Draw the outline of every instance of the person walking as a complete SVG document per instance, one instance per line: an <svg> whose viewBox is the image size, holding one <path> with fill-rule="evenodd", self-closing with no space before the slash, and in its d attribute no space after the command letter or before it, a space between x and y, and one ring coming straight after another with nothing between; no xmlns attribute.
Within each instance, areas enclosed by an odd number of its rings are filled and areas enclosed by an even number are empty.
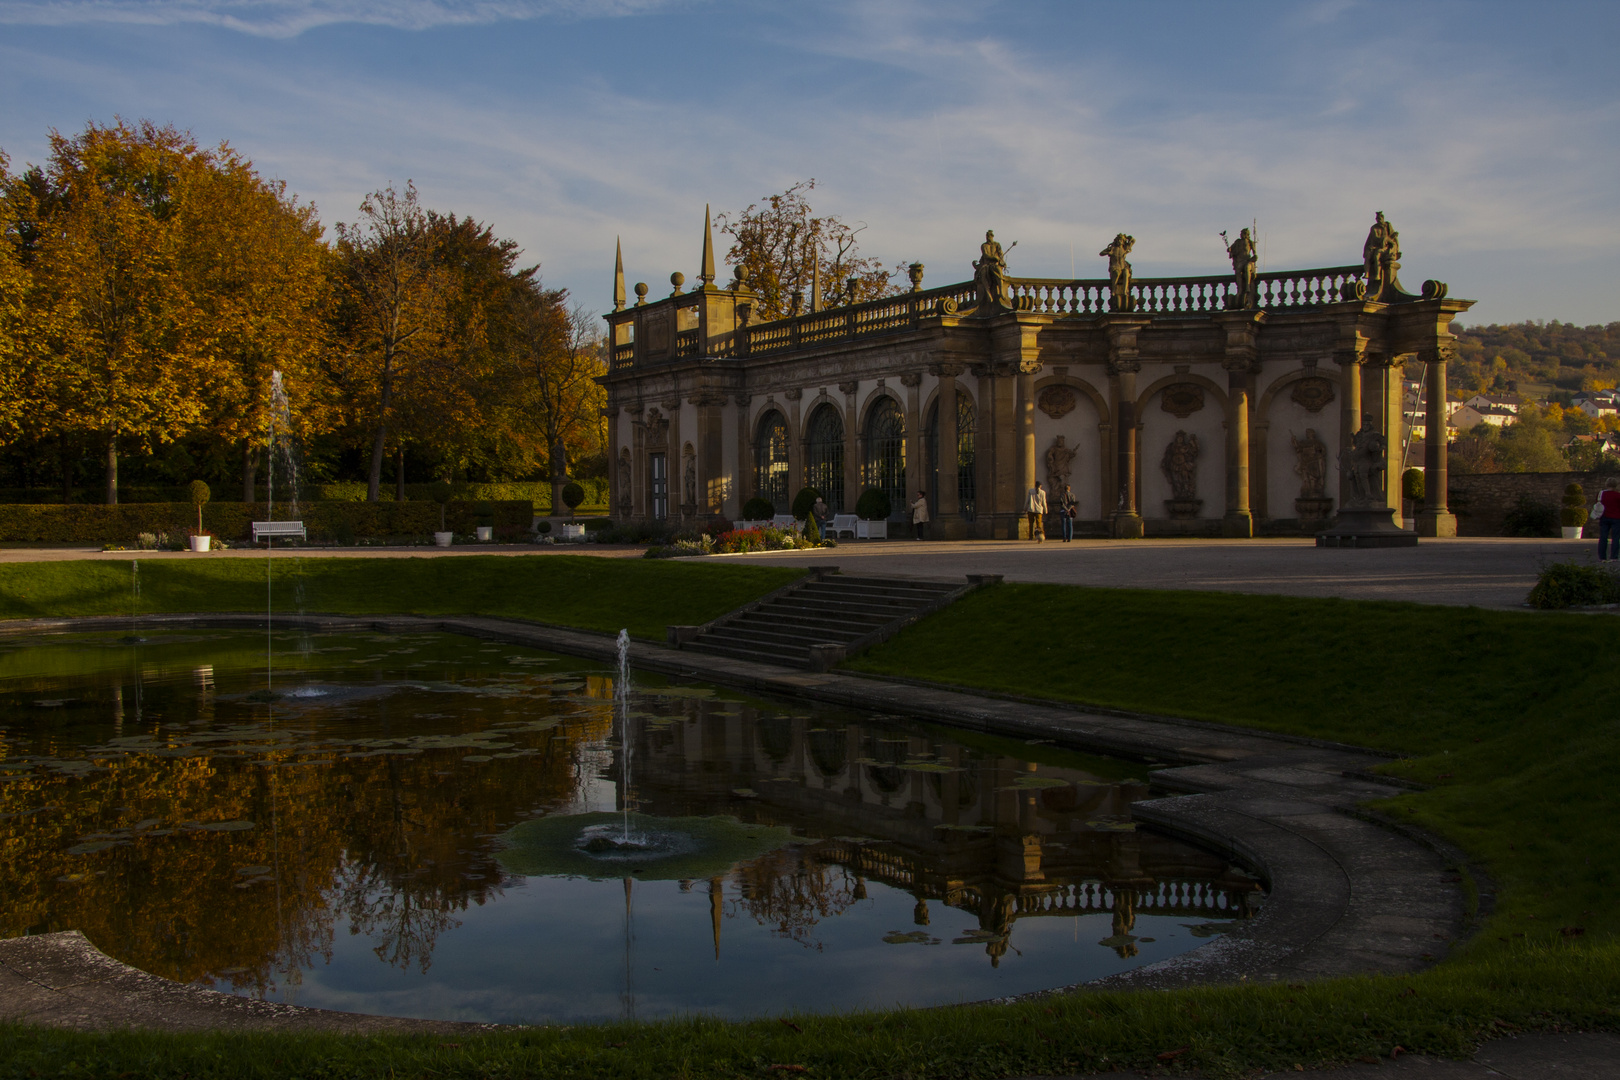
<svg viewBox="0 0 1620 1080"><path fill-rule="evenodd" d="M1599 561L1620 560L1620 480L1611 477L1605 482L1604 489L1598 498L1604 510L1599 521L1599 534L1598 555Z"/></svg>
<svg viewBox="0 0 1620 1080"><path fill-rule="evenodd" d="M815 518L819 534L825 539L830 511L823 497L818 495L812 507L812 514Z"/></svg>
<svg viewBox="0 0 1620 1080"><path fill-rule="evenodd" d="M1074 494L1071 486L1066 484L1058 501L1059 512L1063 542L1072 542L1074 529L1074 521L1077 515L1077 499Z"/></svg>
<svg viewBox="0 0 1620 1080"><path fill-rule="evenodd" d="M910 505L912 512L912 521L915 529L916 539L920 541L925 539L925 528L929 520L925 491L919 491L916 498Z"/></svg>
<svg viewBox="0 0 1620 1080"><path fill-rule="evenodd" d="M1047 496L1040 482L1036 481L1033 487L1028 490L1026 497L1026 512L1028 520L1029 538L1038 542L1044 542L1044 518L1048 510Z"/></svg>

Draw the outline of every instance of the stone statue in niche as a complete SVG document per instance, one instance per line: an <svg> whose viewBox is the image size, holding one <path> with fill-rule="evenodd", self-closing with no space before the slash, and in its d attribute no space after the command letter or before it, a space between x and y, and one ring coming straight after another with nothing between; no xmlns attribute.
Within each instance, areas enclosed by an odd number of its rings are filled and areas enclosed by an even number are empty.
<svg viewBox="0 0 1620 1080"><path fill-rule="evenodd" d="M1203 387L1195 383L1177 383L1167 387L1161 393L1161 409L1182 419L1204 408L1205 400Z"/></svg>
<svg viewBox="0 0 1620 1080"><path fill-rule="evenodd" d="M1134 245L1134 237L1120 233L1098 255L1109 259L1110 310L1116 312L1129 312L1135 309L1135 301L1131 294L1132 282L1132 268L1127 259Z"/></svg>
<svg viewBox="0 0 1620 1080"><path fill-rule="evenodd" d="M1037 397L1037 408L1053 419L1059 419L1074 409L1077 403L1077 395L1073 388L1062 385L1054 385L1043 389Z"/></svg>
<svg viewBox="0 0 1620 1080"><path fill-rule="evenodd" d="M1069 482L1076 451L1066 446L1065 436L1058 435L1047 451L1045 457L1047 485L1050 496L1054 498L1062 493L1063 489Z"/></svg>
<svg viewBox="0 0 1620 1080"><path fill-rule="evenodd" d="M1366 419L1361 430L1352 435L1351 447L1341 454L1341 467L1345 482L1342 486L1341 494L1347 508L1362 508L1382 506L1386 499L1387 459L1388 441L1370 419Z"/></svg>
<svg viewBox="0 0 1620 1080"><path fill-rule="evenodd" d="M1203 501L1196 498L1197 458L1201 450L1197 437L1179 429L1166 448L1160 466L1171 485L1173 497L1165 502L1170 515L1173 519L1188 519L1197 517Z"/></svg>
<svg viewBox="0 0 1620 1080"><path fill-rule="evenodd" d="M646 422L648 445L655 447L662 447L668 444L669 420L655 408L649 410L648 417Z"/></svg>
<svg viewBox="0 0 1620 1080"><path fill-rule="evenodd" d="M684 457L683 474L683 487L684 505L695 508L697 504L697 475L695 455L689 452Z"/></svg>
<svg viewBox="0 0 1620 1080"><path fill-rule="evenodd" d="M1232 264L1237 287L1235 295L1229 299L1228 306L1237 309L1247 310L1259 307L1256 277L1257 259L1255 244L1249 228L1244 228L1227 249ZM1226 234L1222 232L1223 241Z"/></svg>
<svg viewBox="0 0 1620 1080"><path fill-rule="evenodd" d="M1333 381L1325 377L1312 375L1299 379L1294 383L1290 399L1310 413L1318 413L1336 397Z"/></svg>
<svg viewBox="0 0 1620 1080"><path fill-rule="evenodd" d="M981 246L981 258L971 263L975 272L976 302L982 312L987 314L996 310L1013 306L1007 290L1005 253L1000 243L995 240L993 230L987 230L985 242Z"/></svg>
<svg viewBox="0 0 1620 1080"><path fill-rule="evenodd" d="M1326 447L1313 429L1307 428L1303 439L1290 435L1296 458L1295 470L1301 479L1300 494L1301 498L1320 498L1324 496L1326 477Z"/></svg>

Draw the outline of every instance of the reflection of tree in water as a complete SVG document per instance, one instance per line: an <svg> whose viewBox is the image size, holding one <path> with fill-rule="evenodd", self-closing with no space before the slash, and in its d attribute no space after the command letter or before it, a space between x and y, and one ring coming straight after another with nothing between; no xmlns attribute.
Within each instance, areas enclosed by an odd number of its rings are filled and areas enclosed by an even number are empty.
<svg viewBox="0 0 1620 1080"><path fill-rule="evenodd" d="M739 910L763 926L769 926L773 934L820 951L823 945L814 940L813 931L819 920L839 914L864 897L864 890L858 890L856 879L841 865L819 861L802 846L783 848L737 867L734 873L739 898L731 903L733 914Z"/></svg>

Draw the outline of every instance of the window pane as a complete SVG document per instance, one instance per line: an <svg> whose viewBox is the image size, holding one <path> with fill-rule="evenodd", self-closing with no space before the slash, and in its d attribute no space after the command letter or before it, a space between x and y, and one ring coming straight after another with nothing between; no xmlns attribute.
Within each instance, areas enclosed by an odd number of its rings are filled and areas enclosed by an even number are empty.
<svg viewBox="0 0 1620 1080"><path fill-rule="evenodd" d="M756 493L758 497L770 499L779 515L790 511L789 474L789 450L787 425L782 415L774 410L767 413L761 420L757 435L756 466Z"/></svg>
<svg viewBox="0 0 1620 1080"><path fill-rule="evenodd" d="M823 404L812 414L807 430L805 484L820 492L832 513L842 512L844 508L844 426L838 413L831 405Z"/></svg>
<svg viewBox="0 0 1620 1080"><path fill-rule="evenodd" d="M863 472L864 487L875 487L888 493L892 515L899 515L908 505L906 486L904 437L905 433L904 415L895 400L885 396L876 402L868 415L866 430L866 459Z"/></svg>

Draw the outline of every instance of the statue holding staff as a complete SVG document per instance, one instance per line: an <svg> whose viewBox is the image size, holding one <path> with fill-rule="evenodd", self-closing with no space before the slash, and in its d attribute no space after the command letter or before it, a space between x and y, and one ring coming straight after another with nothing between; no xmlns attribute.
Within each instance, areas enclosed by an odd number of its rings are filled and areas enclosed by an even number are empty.
<svg viewBox="0 0 1620 1080"><path fill-rule="evenodd" d="M1237 238L1225 247L1231 261L1238 290L1230 303L1236 309L1247 310L1259 307L1256 278L1257 268L1256 246L1249 228L1243 228ZM1221 235L1224 245L1227 234L1223 231Z"/></svg>
<svg viewBox="0 0 1620 1080"><path fill-rule="evenodd" d="M1009 308L1013 306L1007 289L1005 253L1000 243L995 240L993 230L987 230L985 240L981 247L981 258L972 263L975 274L977 304L981 307L996 307ZM1006 250L1016 247L1016 241Z"/></svg>
<svg viewBox="0 0 1620 1080"><path fill-rule="evenodd" d="M1110 311L1127 312L1134 310L1135 302L1131 294L1132 280L1132 268L1127 259L1134 245L1134 237L1120 232L1098 255L1109 259Z"/></svg>

